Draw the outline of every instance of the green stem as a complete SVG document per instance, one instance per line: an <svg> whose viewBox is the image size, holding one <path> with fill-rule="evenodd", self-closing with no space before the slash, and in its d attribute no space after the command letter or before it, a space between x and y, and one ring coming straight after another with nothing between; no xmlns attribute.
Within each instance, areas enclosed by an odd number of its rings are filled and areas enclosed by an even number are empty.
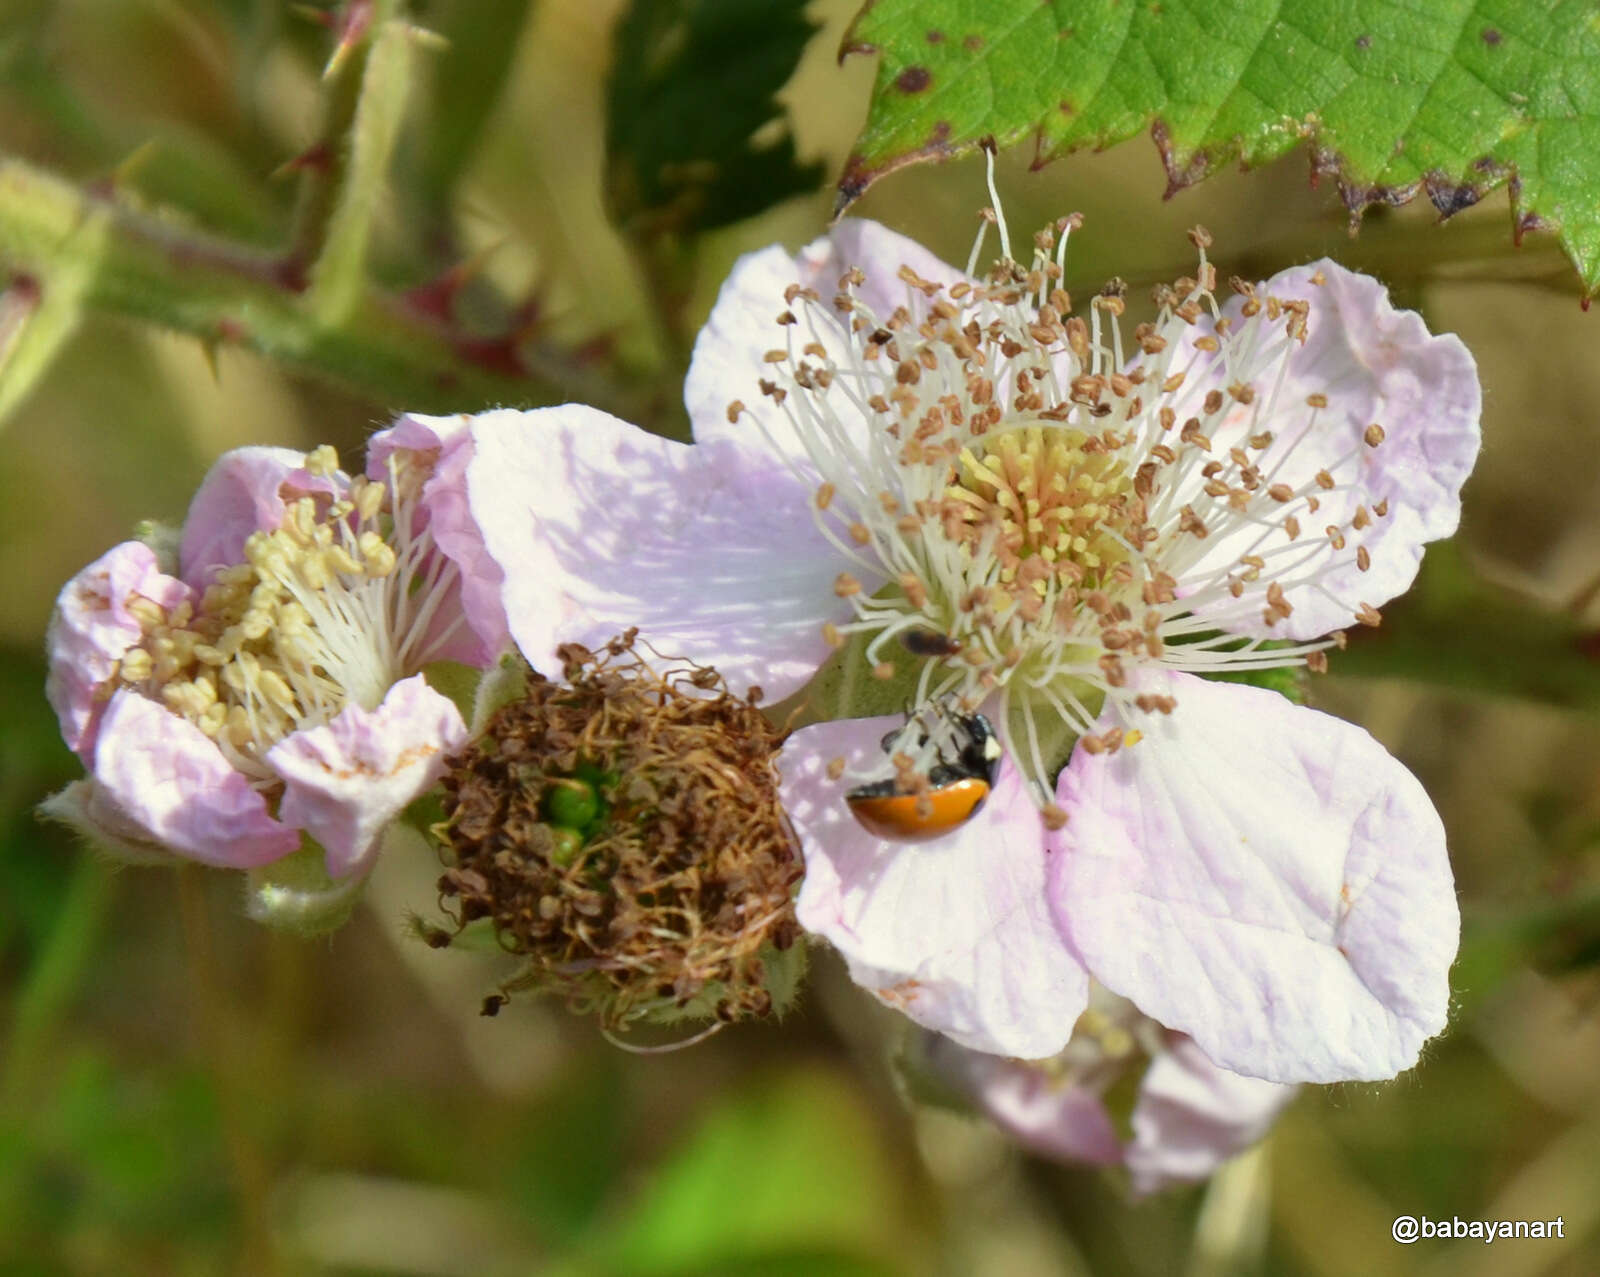
<svg viewBox="0 0 1600 1277"><path fill-rule="evenodd" d="M35 1092L54 1033L82 987L97 946L113 893L112 874L95 855L81 855L47 941L27 972L17 994L0 1061L0 1118L8 1132L26 1132L30 1114L40 1098ZM24 1237L31 1222L24 1216L31 1157L0 1159L0 1237Z"/></svg>
<svg viewBox="0 0 1600 1277"><path fill-rule="evenodd" d="M102 861L95 855L81 855L47 942L29 970L18 994L0 1079L0 1095L8 1108L25 1102L40 1066L45 1047L67 1007L82 985L84 974L92 957L112 894L112 876Z"/></svg>
<svg viewBox="0 0 1600 1277"><path fill-rule="evenodd" d="M532 405L578 400L628 415L631 408L611 383L533 341L518 344L469 336L408 305L402 297L364 286L341 324L324 327L304 303L296 273L281 256L258 251L98 197L18 159L0 159L0 264L38 280L46 291L55 277L73 278L86 309L152 323L214 344L233 343L292 367L335 381L388 405L426 411L474 409L487 404Z"/></svg>
<svg viewBox="0 0 1600 1277"><path fill-rule="evenodd" d="M186 952L194 1031L215 1087L223 1138L241 1216L239 1271L265 1275L279 1272L269 1210L272 1170L246 1118L249 1084L240 1067L239 1053L222 995L215 982L216 957L213 946L205 879L207 868L187 862L176 869L179 911Z"/></svg>

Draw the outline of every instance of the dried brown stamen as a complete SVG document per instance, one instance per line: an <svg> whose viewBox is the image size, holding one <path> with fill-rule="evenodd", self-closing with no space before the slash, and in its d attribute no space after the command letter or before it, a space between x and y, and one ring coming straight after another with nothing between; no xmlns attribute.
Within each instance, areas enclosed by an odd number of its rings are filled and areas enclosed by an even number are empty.
<svg viewBox="0 0 1600 1277"><path fill-rule="evenodd" d="M527 966L504 989L530 988L562 996L574 1010L594 1010L609 1029L655 1014L688 1010L731 1020L770 1012L763 950L788 948L799 936L790 893L803 872L794 836L779 803L773 759L782 737L749 699L734 698L713 669L679 664L658 672L633 651L637 632L630 631L598 652L565 645L566 682L557 684L532 675L525 697L500 709L445 779L445 822L438 828L452 863L439 882L441 895L460 925L487 916L506 950L525 957ZM552 820L549 794L576 779L594 789L602 813L579 833Z"/></svg>

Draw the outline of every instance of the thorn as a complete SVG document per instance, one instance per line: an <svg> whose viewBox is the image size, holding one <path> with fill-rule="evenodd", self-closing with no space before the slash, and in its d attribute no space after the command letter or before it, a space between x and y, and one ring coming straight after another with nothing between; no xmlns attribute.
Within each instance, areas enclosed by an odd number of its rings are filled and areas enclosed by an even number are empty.
<svg viewBox="0 0 1600 1277"><path fill-rule="evenodd" d="M344 66L355 49L368 36L375 14L375 0L347 0L342 12L336 19L330 18L330 28L337 31L338 38L334 49L322 73L322 78L325 82L335 77Z"/></svg>
<svg viewBox="0 0 1600 1277"><path fill-rule="evenodd" d="M214 383L220 385L220 371L218 353L221 342L220 336L199 336L198 341L204 358L213 378Z"/></svg>
<svg viewBox="0 0 1600 1277"><path fill-rule="evenodd" d="M333 25L333 14L329 10L317 8L311 5L302 3L290 4L290 11L296 16L327 29L331 29Z"/></svg>
<svg viewBox="0 0 1600 1277"><path fill-rule="evenodd" d="M417 47L432 53L447 53L451 47L451 40L441 33L419 25L407 23L404 29L406 34Z"/></svg>
<svg viewBox="0 0 1600 1277"><path fill-rule="evenodd" d="M478 276L491 256L508 243L509 237L502 237L471 254L461 262L447 269L433 280L406 291L403 296L408 305L417 310L445 321L451 318L455 299L465 285Z"/></svg>
<svg viewBox="0 0 1600 1277"><path fill-rule="evenodd" d="M327 142L319 142L303 152L292 157L270 173L269 180L277 181L301 172L310 171L327 172L331 166L331 152Z"/></svg>

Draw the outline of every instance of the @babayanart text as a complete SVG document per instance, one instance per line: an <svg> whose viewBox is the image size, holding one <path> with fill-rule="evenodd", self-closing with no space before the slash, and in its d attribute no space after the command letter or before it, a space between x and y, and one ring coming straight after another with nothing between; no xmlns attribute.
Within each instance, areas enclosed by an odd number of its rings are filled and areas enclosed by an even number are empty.
<svg viewBox="0 0 1600 1277"><path fill-rule="evenodd" d="M1456 1216L1446 1219L1432 1219L1426 1216L1401 1215L1394 1219L1391 1229L1393 1240L1403 1244L1410 1244L1425 1239L1476 1239L1488 1244L1501 1239L1536 1238L1564 1238L1564 1219L1559 1216L1549 1220L1508 1219L1498 1220L1466 1219Z"/></svg>

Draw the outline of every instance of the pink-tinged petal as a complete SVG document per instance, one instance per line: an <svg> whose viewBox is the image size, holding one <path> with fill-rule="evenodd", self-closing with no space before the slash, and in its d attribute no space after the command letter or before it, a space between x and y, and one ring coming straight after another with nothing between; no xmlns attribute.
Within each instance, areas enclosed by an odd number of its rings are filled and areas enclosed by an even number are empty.
<svg viewBox="0 0 1600 1277"><path fill-rule="evenodd" d="M301 845L298 833L273 819L261 794L226 759L216 744L191 722L129 689L115 693L101 723L94 763L94 779L101 794L127 822L128 828L186 858L221 867L246 868L261 865L291 853Z"/></svg>
<svg viewBox="0 0 1600 1277"><path fill-rule="evenodd" d="M511 642L502 600L504 575L488 550L470 507L466 473L473 454L472 417L464 414L447 417L431 417L408 414L369 440L367 473L372 479L388 479L388 458L399 448L433 456L433 472L422 486L419 531L426 527L439 551L457 567L460 583L451 587L454 596L439 607L441 624L448 624L458 610L466 616L468 632L460 632L441 649L440 656L481 668L490 665Z"/></svg>
<svg viewBox="0 0 1600 1277"><path fill-rule="evenodd" d="M572 641L598 646L632 625L661 653L715 666L738 693L754 683L776 700L803 686L829 652L820 626L849 615L847 602L835 596L832 584L848 562L814 527L805 491L786 481L776 464L727 445L686 445L662 439L589 407L569 406L523 413L500 411L478 417L467 481L473 515L505 577L504 600L512 635L530 664L547 675L560 676L556 645Z"/></svg>
<svg viewBox="0 0 1600 1277"><path fill-rule="evenodd" d="M1197 566L1181 575L1180 594L1212 572L1229 569L1246 553L1266 555L1272 566L1262 580L1279 579L1294 613L1270 628L1261 619L1262 601L1252 589L1237 604L1227 597L1197 609L1234 632L1306 639L1352 624L1361 603L1378 606L1408 589L1418 571L1424 544L1454 533L1459 520L1460 492L1479 451L1481 392L1472 355L1454 334L1431 335L1419 314L1394 308L1382 283L1326 259L1280 273L1259 286L1261 293L1307 304L1306 341L1291 355L1281 387L1257 385L1257 399L1207 429L1218 456L1262 430L1275 436L1258 461L1265 482L1311 493L1319 504L1314 513L1298 502L1282 507L1302 524L1301 554L1270 554L1291 542L1281 531L1264 538L1253 524L1211 539ZM1206 389L1226 390L1231 378L1217 357L1203 357L1188 392L1195 404ZM1359 507L1372 511L1386 501L1388 511L1364 529L1351 528ZM1364 433L1376 423L1385 436L1376 448L1364 443ZM1339 550L1324 530L1334 524L1344 530L1345 548ZM1315 484L1318 471L1326 471L1338 486L1328 492ZM1238 325L1243 301L1236 297L1223 311ZM1314 393L1326 396L1327 405L1313 413L1306 402ZM1371 564L1363 571L1356 561L1356 547L1365 547ZM1283 319L1270 327L1281 334Z"/></svg>
<svg viewBox="0 0 1600 1277"><path fill-rule="evenodd" d="M179 552L182 579L199 590L209 585L216 569L243 562L245 541L255 532L276 529L280 524L286 507L281 488L303 469L306 454L287 448L256 446L232 450L222 455L211 467L192 500L186 517Z"/></svg>
<svg viewBox="0 0 1600 1277"><path fill-rule="evenodd" d="M284 782L285 790L278 814L283 822L308 831L326 850L328 875L339 880L366 866L382 831L408 804L434 784L443 773L448 755L466 744L467 729L454 703L431 688L419 674L395 684L375 711L351 704L326 724L294 732L267 752L266 761Z"/></svg>
<svg viewBox="0 0 1600 1277"><path fill-rule="evenodd" d="M951 285L965 277L914 241L869 220L847 218L792 258L776 245L740 258L731 271L695 346L684 394L697 442L729 439L754 450L768 452L767 439L803 473L813 469L800 441L782 413L761 396L758 382L769 374L765 352L786 346L788 335L796 335L796 348L817 339L837 358L844 350L827 330L815 333L804 324L788 329L776 323L777 316L793 308L785 301L785 290L796 284L816 290L827 306L838 291L841 277L852 267L861 267L867 278L856 294L885 321L897 306L906 305L919 314L927 300L898 277L906 265L924 279ZM742 402L761 425L745 416L737 423L728 422L727 408L734 399ZM858 422L864 438L866 421Z"/></svg>
<svg viewBox="0 0 1600 1277"><path fill-rule="evenodd" d="M1070 814L1066 828L1051 836L1050 900L1064 933L1095 977L1157 1021L1191 1035L1216 1064L1236 1072L1281 1082L1388 1078L1416 1063L1422 1044L1444 1027L1459 921L1442 824L1420 784L1363 730L1260 689L1171 674L1166 690L1178 700L1173 715L1140 715L1144 740L1111 756L1077 749L1058 781L1058 802Z"/></svg>
<svg viewBox="0 0 1600 1277"><path fill-rule="evenodd" d="M88 763L92 762L97 725L107 705L101 687L114 676L118 661L143 637L140 623L129 609L130 602L141 598L169 611L193 596L186 584L160 571L157 553L144 543L133 541L121 543L76 575L60 592L47 636L49 667L46 686L47 697L57 713L65 742Z"/></svg>
<svg viewBox="0 0 1600 1277"><path fill-rule="evenodd" d="M1225 1161L1261 1139L1297 1091L1297 1087L1246 1077L1216 1067L1191 1040L1175 1035L1169 1050L1156 1055L1143 1079L1132 1118L1133 1139L1125 1155L1135 1193L1146 1194L1174 1184L1206 1179Z"/></svg>
<svg viewBox="0 0 1600 1277"><path fill-rule="evenodd" d="M966 1049L942 1037L932 1036L923 1048L927 1065L977 1105L983 1113L1027 1150L1050 1159L1109 1166L1123 1161L1123 1148L1110 1117L1098 1094L1072 1082L1046 1064L1012 1059Z"/></svg>
<svg viewBox="0 0 1600 1277"><path fill-rule="evenodd" d="M1061 1050L1087 1003L1087 977L1053 926L1045 900L1042 822L1010 761L1003 763L994 792L976 817L942 840L912 845L883 842L860 827L843 798L849 782L828 779L828 761L843 756L849 768L864 768L877 753L881 737L904 719L885 717L828 722L804 728L791 735L779 759L782 801L801 840L806 872L796 907L801 926L829 941L845 958L855 981L924 1026L977 1050L1035 1059Z"/></svg>

